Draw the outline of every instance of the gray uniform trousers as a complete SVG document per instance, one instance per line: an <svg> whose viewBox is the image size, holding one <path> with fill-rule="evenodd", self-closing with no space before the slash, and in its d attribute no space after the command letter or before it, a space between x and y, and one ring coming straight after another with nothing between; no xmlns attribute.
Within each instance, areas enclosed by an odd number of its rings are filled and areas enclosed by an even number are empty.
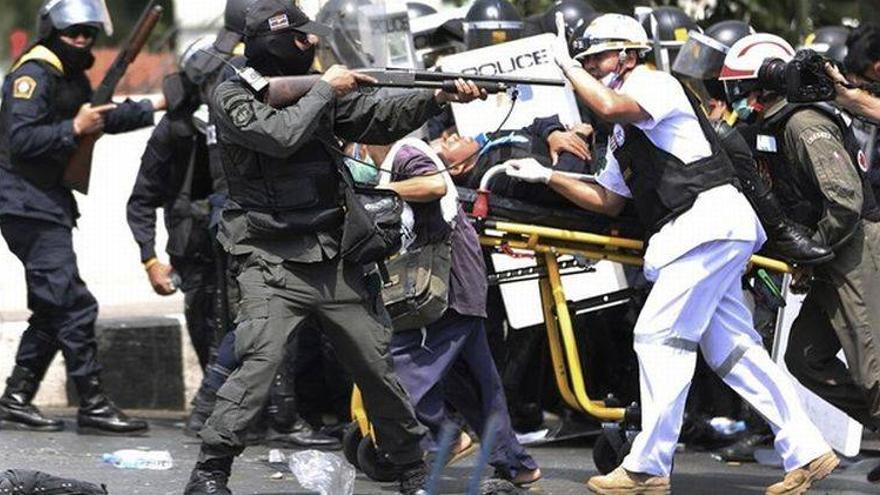
<svg viewBox="0 0 880 495"><path fill-rule="evenodd" d="M815 393L869 428L880 428L880 223L862 222L850 240L837 250L835 260L815 268L812 286L792 327L785 358L789 370L804 385ZM836 358L842 348L848 364Z"/></svg>
<svg viewBox="0 0 880 495"><path fill-rule="evenodd" d="M362 267L339 261L339 257L315 263L271 262L256 254L251 254L243 264L237 279L241 294L237 319L235 351L241 364L218 391L216 406L200 435L204 443L199 462L237 455L244 449L243 436L249 422L259 414L267 399L271 382L282 360L288 335L309 315L315 315L339 357L362 392L364 403L374 427L378 449L394 464L410 464L423 458L419 443L426 430L416 419L409 400L392 369L392 361L388 351L392 327L377 290L369 290Z"/></svg>

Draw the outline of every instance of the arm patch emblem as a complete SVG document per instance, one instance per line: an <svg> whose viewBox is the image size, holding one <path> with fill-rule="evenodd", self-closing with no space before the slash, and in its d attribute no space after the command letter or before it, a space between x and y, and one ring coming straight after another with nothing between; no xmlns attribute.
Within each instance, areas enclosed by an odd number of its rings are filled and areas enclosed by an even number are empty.
<svg viewBox="0 0 880 495"><path fill-rule="evenodd" d="M14 81L13 86L13 98L24 99L31 99L38 83L30 76L21 76Z"/></svg>

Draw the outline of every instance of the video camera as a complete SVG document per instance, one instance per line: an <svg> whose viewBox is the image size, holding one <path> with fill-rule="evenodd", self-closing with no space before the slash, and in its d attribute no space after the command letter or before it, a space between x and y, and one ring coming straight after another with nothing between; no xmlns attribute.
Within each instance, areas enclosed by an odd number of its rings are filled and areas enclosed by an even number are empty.
<svg viewBox="0 0 880 495"><path fill-rule="evenodd" d="M833 62L812 50L804 49L797 52L794 58L787 63L780 59L769 59L764 62L758 74L758 85L761 89L772 90L784 95L789 102L796 103L807 103L833 100L836 95L835 83L826 71L826 64Z"/></svg>

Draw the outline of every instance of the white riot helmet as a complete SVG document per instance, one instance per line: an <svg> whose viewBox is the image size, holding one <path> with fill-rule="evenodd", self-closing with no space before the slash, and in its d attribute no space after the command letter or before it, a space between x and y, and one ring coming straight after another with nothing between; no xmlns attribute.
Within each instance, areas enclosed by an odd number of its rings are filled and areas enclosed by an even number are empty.
<svg viewBox="0 0 880 495"><path fill-rule="evenodd" d="M639 50L640 57L652 49L644 29L637 20L629 16L618 14L604 14L593 20L584 31L582 36L572 40L570 44L574 53L573 57L577 60L590 55L613 50L622 51L632 49Z"/></svg>
<svg viewBox="0 0 880 495"><path fill-rule="evenodd" d="M113 24L104 0L46 0L39 11L38 20L38 36L42 39L49 39L52 29L63 30L73 25L82 24L91 25L104 31L109 36L113 35Z"/></svg>
<svg viewBox="0 0 880 495"><path fill-rule="evenodd" d="M787 41L776 35L766 33L750 34L736 42L730 49L726 56L719 77L724 84L728 102L733 102L742 98L752 91L759 89L759 78L764 68L774 61L789 62L795 55L795 50Z"/></svg>

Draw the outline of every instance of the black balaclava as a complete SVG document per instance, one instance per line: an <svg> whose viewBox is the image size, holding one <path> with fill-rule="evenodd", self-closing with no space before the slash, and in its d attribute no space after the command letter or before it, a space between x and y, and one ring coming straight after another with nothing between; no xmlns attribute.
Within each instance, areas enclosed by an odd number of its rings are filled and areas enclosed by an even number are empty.
<svg viewBox="0 0 880 495"><path fill-rule="evenodd" d="M61 40L58 32L54 31L45 45L60 58L65 70L69 74L81 73L91 68L95 62L95 58L92 52L92 44L84 48L79 48L69 44Z"/></svg>
<svg viewBox="0 0 880 495"><path fill-rule="evenodd" d="M249 65L265 76L294 76L307 74L311 68L315 57L315 46L311 44L305 52L296 45L294 32L289 30L281 32L249 37L246 42L245 54Z"/></svg>

